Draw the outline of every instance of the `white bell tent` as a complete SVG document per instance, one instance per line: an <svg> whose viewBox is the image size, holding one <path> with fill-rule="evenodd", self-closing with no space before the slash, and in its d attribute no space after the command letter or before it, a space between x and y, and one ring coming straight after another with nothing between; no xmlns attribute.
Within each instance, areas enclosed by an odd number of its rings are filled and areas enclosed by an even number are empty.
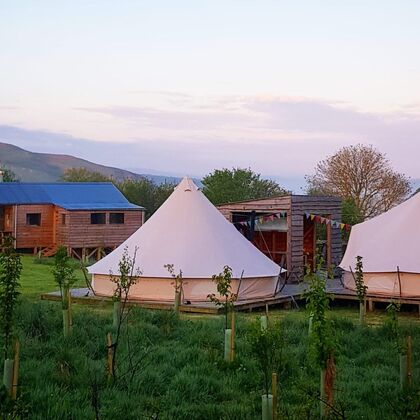
<svg viewBox="0 0 420 420"><path fill-rule="evenodd" d="M396 297L406 297L416 298L420 297L420 194L416 194L405 202L378 216L362 223L353 226L347 248L340 266L344 271L344 283L347 288L355 290L355 283L349 267L354 271L357 256L363 257L364 277L365 284L368 288L368 293Z"/></svg>
<svg viewBox="0 0 420 420"><path fill-rule="evenodd" d="M119 275L118 264L126 248L129 256L133 257L137 248L134 271L141 270L141 277L132 287L129 295L130 299L169 301L173 301L174 295L173 279L164 265L173 264L176 274L182 269L184 300L195 301L206 301L209 294L216 293L216 287L211 276L222 272L225 265L231 267L233 275L232 286L234 293L238 293L238 299L262 298L271 296L275 293L280 267L262 253L239 232L209 201L189 178L184 178L171 195L143 226L115 250L89 268L95 293L99 295L112 296L115 286L111 280L110 273L115 276Z"/></svg>

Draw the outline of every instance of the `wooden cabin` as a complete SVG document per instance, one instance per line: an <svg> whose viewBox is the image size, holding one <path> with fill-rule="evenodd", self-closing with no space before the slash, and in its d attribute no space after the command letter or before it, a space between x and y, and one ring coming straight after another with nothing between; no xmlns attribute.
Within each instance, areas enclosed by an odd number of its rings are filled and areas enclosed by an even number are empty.
<svg viewBox="0 0 420 420"><path fill-rule="evenodd" d="M294 195L276 197L223 204L218 207L222 214L229 220L266 255L288 270L294 280L300 280L304 274L305 266L315 267L317 254L322 254L328 267L337 266L341 260L342 253L341 242L341 199L335 197Z"/></svg>
<svg viewBox="0 0 420 420"><path fill-rule="evenodd" d="M0 236L11 235L15 238L15 248L23 252L40 252L45 256L52 256L60 245L67 247L69 254L79 258L92 257L100 258L104 253L117 247L137 230L144 222L144 208L130 203L112 183L0 183Z"/></svg>

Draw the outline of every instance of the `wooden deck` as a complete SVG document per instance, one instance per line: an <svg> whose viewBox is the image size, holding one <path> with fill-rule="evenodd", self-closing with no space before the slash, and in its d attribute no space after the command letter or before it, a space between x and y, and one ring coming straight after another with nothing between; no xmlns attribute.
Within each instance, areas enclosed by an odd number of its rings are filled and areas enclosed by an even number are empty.
<svg viewBox="0 0 420 420"><path fill-rule="evenodd" d="M304 293L307 287L306 283L286 284L281 291L275 296L263 299L238 300L234 305L237 311L249 311L270 307L285 307L289 308L293 305L297 307L305 305L302 301ZM87 304L106 304L112 302L112 298L108 297L96 296L87 288L71 289L72 300L76 303ZM377 295L368 294L367 297L368 310L373 311L375 308L375 303L389 303L397 300L402 304L416 307L420 317L420 298L417 299L407 298L398 299L398 297L393 298ZM356 293L343 287L338 279L327 281L327 291L334 296L334 301L354 301L358 300ZM210 302L193 302L195 303L180 305L181 312L189 313L208 314L219 314L223 310ZM174 307L172 302L158 301L130 300L129 305L137 305L143 308L161 310L170 310ZM41 299L56 301L60 300L60 296L59 292L46 293L41 295Z"/></svg>

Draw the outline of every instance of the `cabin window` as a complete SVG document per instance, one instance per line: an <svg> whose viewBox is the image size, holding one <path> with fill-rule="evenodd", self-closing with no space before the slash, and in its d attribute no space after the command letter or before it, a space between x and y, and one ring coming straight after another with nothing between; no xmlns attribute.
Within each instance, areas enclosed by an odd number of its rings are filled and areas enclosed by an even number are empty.
<svg viewBox="0 0 420 420"><path fill-rule="evenodd" d="M104 213L91 213L91 224L105 224L106 222L106 214Z"/></svg>
<svg viewBox="0 0 420 420"><path fill-rule="evenodd" d="M124 213L110 213L109 216L109 223L112 224L124 224Z"/></svg>
<svg viewBox="0 0 420 420"><path fill-rule="evenodd" d="M41 224L41 213L27 213L26 216L26 224L32 226L40 226Z"/></svg>
<svg viewBox="0 0 420 420"><path fill-rule="evenodd" d="M62 214L61 217L61 224L64 225L66 224L66 214Z"/></svg>

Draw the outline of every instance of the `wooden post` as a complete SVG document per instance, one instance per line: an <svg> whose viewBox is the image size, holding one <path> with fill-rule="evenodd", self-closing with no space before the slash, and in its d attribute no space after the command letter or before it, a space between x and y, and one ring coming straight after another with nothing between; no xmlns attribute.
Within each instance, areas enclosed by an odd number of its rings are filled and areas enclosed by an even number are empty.
<svg viewBox="0 0 420 420"><path fill-rule="evenodd" d="M400 369L400 384L401 390L406 390L408 386L407 379L408 377L407 372L407 368L408 362L407 364L408 357L407 359L407 354L401 354L399 355Z"/></svg>
<svg viewBox="0 0 420 420"><path fill-rule="evenodd" d="M16 400L17 396L18 378L19 370L20 350L20 344L18 340L17 339L15 343L14 354L13 373L12 390L12 400Z"/></svg>
<svg viewBox="0 0 420 420"><path fill-rule="evenodd" d="M272 375L272 386L273 404L273 420L277 420L277 373L273 372Z"/></svg>
<svg viewBox="0 0 420 420"><path fill-rule="evenodd" d="M327 266L328 271L332 265L332 232L331 223L326 224L326 233L327 249L327 253L326 257L327 261L326 260ZM331 219L331 215L326 216L330 219Z"/></svg>
<svg viewBox="0 0 420 420"><path fill-rule="evenodd" d="M370 312L373 312L374 310L374 301L371 299L369 299L368 302L368 308Z"/></svg>
<svg viewBox="0 0 420 420"><path fill-rule="evenodd" d="M413 370L412 349L412 338L410 334L408 337L407 335L407 385L410 389L413 385Z"/></svg>
<svg viewBox="0 0 420 420"><path fill-rule="evenodd" d="M107 337L107 360L108 374L108 378L111 379L113 378L113 349L112 336L110 332L108 332Z"/></svg>
<svg viewBox="0 0 420 420"><path fill-rule="evenodd" d="M236 311L232 310L231 315L231 340L230 357L230 361L233 362L235 358L235 312Z"/></svg>

